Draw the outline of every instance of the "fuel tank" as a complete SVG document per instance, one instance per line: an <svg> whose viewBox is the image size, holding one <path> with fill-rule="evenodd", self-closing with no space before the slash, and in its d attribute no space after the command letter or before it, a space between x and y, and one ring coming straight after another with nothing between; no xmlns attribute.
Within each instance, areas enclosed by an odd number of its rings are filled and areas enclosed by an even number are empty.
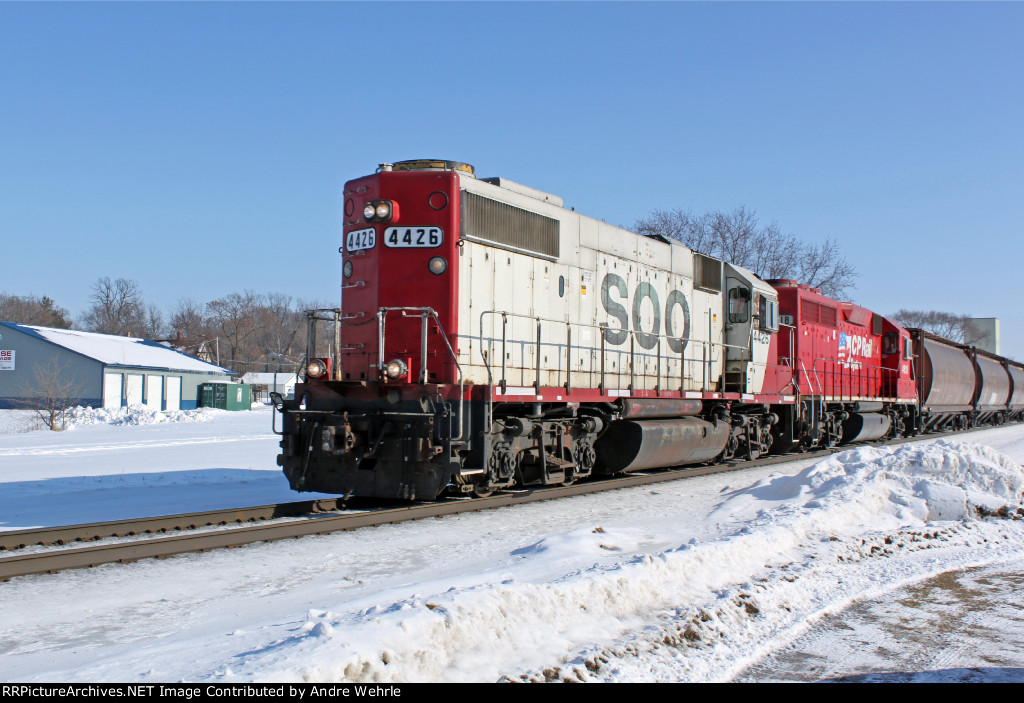
<svg viewBox="0 0 1024 703"><path fill-rule="evenodd" d="M928 337L918 337L920 361L919 384L920 404L923 411L942 412L968 411L973 409L976 386L976 373L974 364L966 350Z"/></svg>
<svg viewBox="0 0 1024 703"><path fill-rule="evenodd" d="M723 451L730 436L730 425L725 422L711 423L692 416L674 419L632 420L615 422L604 435L599 438L595 445L597 456L595 472L607 474L697 463L711 460Z"/></svg>
<svg viewBox="0 0 1024 703"><path fill-rule="evenodd" d="M876 413L862 413L852 412L843 424L843 443L851 442L870 441L884 437L891 427L891 418L887 415Z"/></svg>
<svg viewBox="0 0 1024 703"><path fill-rule="evenodd" d="M978 410L987 411L1005 409L1009 400L1011 388L1010 379L1006 368L998 361L978 354L975 360L978 371L976 405Z"/></svg>

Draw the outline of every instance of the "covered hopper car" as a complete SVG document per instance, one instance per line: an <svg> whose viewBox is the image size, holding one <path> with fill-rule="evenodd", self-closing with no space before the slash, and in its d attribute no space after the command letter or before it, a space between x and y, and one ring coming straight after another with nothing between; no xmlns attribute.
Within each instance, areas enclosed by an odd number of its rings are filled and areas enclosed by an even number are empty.
<svg viewBox="0 0 1024 703"><path fill-rule="evenodd" d="M916 433L945 429L963 429L984 424L995 425L1024 420L1024 364L979 350L974 347L946 340L921 330L913 330L915 375L918 385L920 417L914 428Z"/></svg>

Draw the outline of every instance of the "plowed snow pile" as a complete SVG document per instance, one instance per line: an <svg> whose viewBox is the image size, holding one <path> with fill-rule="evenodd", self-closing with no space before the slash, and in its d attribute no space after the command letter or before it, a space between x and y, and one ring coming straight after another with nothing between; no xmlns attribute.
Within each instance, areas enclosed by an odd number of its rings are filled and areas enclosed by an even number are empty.
<svg viewBox="0 0 1024 703"><path fill-rule="evenodd" d="M838 454L793 476L776 475L725 496L710 518L717 523L719 536L699 543L692 540L651 554L635 551L636 534L589 524L516 551L525 559L548 565L572 554L572 572L526 583L509 578L482 585L422 584L423 594L357 612L329 603L308 613L306 625L293 636L243 656L231 675L261 680L352 681L565 680L723 680L800 633L821 616L940 571L1024 557L1023 469L994 450L965 442L941 441L928 445L857 449ZM592 555L598 564L579 570L580 555ZM671 537L676 526L667 521L662 537Z"/></svg>
<svg viewBox="0 0 1024 703"><path fill-rule="evenodd" d="M124 425L150 425L162 423L185 422L204 422L228 411L211 408L203 408L181 411L161 411L152 409L142 405L132 405L127 407L111 408L97 408L78 406L68 410L65 430L70 430L78 426L97 424Z"/></svg>

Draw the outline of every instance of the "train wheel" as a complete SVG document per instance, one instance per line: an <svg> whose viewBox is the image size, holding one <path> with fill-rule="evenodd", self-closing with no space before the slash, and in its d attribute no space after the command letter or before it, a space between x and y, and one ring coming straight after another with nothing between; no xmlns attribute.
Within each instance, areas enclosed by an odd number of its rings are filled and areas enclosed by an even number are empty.
<svg viewBox="0 0 1024 703"><path fill-rule="evenodd" d="M472 497L477 498L486 498L491 496L495 491L494 487L484 486L480 484L475 484L471 492Z"/></svg>

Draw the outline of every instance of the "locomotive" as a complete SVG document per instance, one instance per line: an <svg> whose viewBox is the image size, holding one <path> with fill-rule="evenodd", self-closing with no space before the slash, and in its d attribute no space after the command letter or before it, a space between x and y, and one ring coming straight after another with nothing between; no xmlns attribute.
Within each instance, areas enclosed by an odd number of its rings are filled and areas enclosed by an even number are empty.
<svg viewBox="0 0 1024 703"><path fill-rule="evenodd" d="M639 235L565 208L559 197L503 178L478 178L468 163L415 159L387 165L345 184L341 308L308 312L309 335L303 382L290 400L274 394L274 431L281 435L279 462L294 490L430 501L445 492L481 496L512 486L567 485L587 476L744 458L1024 418L1024 366L904 327L863 307L830 299L812 287L787 280L763 281L747 269L691 250L674 240Z"/></svg>

